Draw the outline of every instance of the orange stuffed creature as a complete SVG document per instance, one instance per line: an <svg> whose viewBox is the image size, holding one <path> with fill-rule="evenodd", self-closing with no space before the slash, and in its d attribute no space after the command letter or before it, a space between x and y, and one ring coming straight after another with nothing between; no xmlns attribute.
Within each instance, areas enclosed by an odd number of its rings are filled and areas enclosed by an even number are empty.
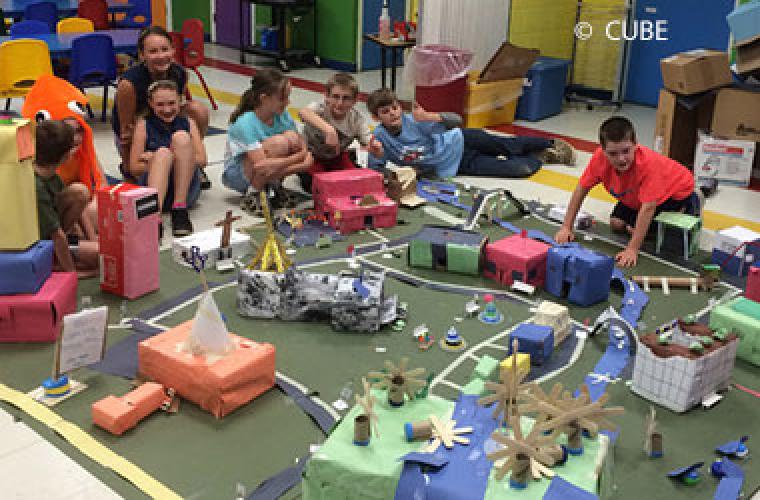
<svg viewBox="0 0 760 500"><path fill-rule="evenodd" d="M61 165L57 170L66 185L78 181L86 185L92 196L96 188L106 184L98 164L94 144L92 130L84 119L84 114L87 104L87 98L82 92L67 81L51 75L42 75L36 81L27 95L21 111L22 116L36 123L45 120L60 120L68 118L74 118L82 128L83 138L81 146L68 162Z"/></svg>

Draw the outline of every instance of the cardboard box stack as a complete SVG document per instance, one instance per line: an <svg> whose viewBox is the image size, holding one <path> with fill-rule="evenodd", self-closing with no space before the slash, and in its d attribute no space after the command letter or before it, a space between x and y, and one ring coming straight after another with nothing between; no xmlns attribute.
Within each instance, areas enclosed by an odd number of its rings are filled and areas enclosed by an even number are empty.
<svg viewBox="0 0 760 500"><path fill-rule="evenodd" d="M0 122L0 211L4 214L0 218L0 342L54 342L61 331L63 315L73 312L76 308L77 273L52 273L53 255L53 246L50 240L39 241L39 230L37 214L35 180L32 163L34 154L33 132L27 120L2 118Z"/></svg>
<svg viewBox="0 0 760 500"><path fill-rule="evenodd" d="M541 53L537 50L518 47L505 42L494 55L486 66L481 72L472 71L468 74L464 121L466 127L477 128L510 123L514 121L518 100L522 94L524 79L529 70Z"/></svg>

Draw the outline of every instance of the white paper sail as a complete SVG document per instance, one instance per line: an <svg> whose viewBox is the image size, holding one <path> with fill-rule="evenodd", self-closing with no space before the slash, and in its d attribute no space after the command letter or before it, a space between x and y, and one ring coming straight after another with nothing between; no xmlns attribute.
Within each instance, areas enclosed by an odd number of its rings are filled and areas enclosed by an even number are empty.
<svg viewBox="0 0 760 500"><path fill-rule="evenodd" d="M189 344L194 348L208 354L217 354L222 355L229 351L232 345L231 339L217 306L210 292L205 292L199 301L199 305L194 320L190 335Z"/></svg>

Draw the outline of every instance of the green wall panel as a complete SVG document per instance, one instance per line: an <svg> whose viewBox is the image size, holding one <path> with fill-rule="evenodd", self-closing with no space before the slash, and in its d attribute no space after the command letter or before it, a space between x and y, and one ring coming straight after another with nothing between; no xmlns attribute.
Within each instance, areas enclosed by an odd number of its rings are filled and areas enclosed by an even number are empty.
<svg viewBox="0 0 760 500"><path fill-rule="evenodd" d="M180 30L183 22L187 19L197 18L203 22L205 33L211 33L210 16L210 5L209 0L172 0L172 18L173 30L178 31Z"/></svg>

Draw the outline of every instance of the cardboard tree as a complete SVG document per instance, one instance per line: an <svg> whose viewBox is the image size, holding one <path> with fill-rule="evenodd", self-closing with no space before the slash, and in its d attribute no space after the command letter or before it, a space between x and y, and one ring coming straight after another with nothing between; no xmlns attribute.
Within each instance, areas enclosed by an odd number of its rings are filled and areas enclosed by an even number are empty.
<svg viewBox="0 0 760 500"><path fill-rule="evenodd" d="M417 368L407 371L408 357L401 358L398 368L394 363L389 360L385 361L386 370L369 372L367 376L378 381L371 386L380 389L387 389L388 393L388 399L391 406L397 407L403 405L405 398L405 394L411 400L415 399L416 392L427 384L425 380L417 378L425 374L425 368Z"/></svg>
<svg viewBox="0 0 760 500"><path fill-rule="evenodd" d="M519 370L517 365L518 351L518 340L514 338L512 348L512 363L508 370L503 370L500 375L501 383L495 383L489 381L485 383L485 388L493 393L483 397L478 400L478 404L482 406L486 406L495 402L493 414L493 419L500 419L500 425L508 422L510 417L516 414L517 397L526 390L526 386L522 383L527 374L524 370Z"/></svg>
<svg viewBox="0 0 760 500"><path fill-rule="evenodd" d="M357 416L354 421L354 444L365 446L369 443L371 435L374 433L375 437L379 437L379 431L377 425L378 417L373 408L377 398L370 393L370 385L366 378L362 376L362 383L364 391L364 396L355 395L356 403L363 408L363 413Z"/></svg>
<svg viewBox="0 0 760 500"><path fill-rule="evenodd" d="M456 420L448 419L441 420L435 415L430 415L429 420L431 427L431 442L420 451L426 453L433 453L443 444L447 449L451 449L456 442L464 445L469 445L469 438L460 435L474 431L472 427L455 428L456 424Z"/></svg>

